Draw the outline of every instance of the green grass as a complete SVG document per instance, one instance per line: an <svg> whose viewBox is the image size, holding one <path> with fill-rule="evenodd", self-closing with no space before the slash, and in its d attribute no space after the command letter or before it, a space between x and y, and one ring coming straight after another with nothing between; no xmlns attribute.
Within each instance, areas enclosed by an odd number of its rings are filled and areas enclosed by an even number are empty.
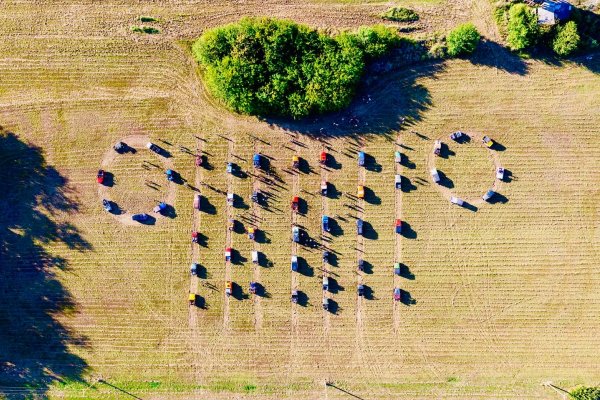
<svg viewBox="0 0 600 400"><path fill-rule="evenodd" d="M154 22L158 22L160 21L156 18L149 16L140 16L139 19L140 21L145 23Z"/></svg>
<svg viewBox="0 0 600 400"><path fill-rule="evenodd" d="M413 22L419 20L419 15L413 10L401 7L392 7L385 12L381 14L381 18L385 20L393 21L398 22Z"/></svg>
<svg viewBox="0 0 600 400"><path fill-rule="evenodd" d="M157 34L160 33L160 30L156 28L148 26L133 26L132 25L131 30L136 33Z"/></svg>

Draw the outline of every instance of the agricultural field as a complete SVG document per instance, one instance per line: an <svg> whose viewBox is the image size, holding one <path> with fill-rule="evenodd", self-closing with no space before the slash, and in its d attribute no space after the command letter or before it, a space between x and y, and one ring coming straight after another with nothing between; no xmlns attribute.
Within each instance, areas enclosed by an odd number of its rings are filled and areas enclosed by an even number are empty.
<svg viewBox="0 0 600 400"><path fill-rule="evenodd" d="M259 2L152 2L3 2L0 17L0 188L0 398L13 399L433 399L553 399L561 396L543 382L567 388L600 383L600 188L600 53L563 64L521 59L489 43L471 58L418 64L382 75L363 88L348 111L296 123L234 115L207 94L189 44L206 29L250 15L285 17L319 28L334 30L381 22L376 16L391 6L388 2L319 0L298 2L272 0ZM415 33L428 34L472 19L487 39L498 40L486 1L406 1L421 14ZM147 212L161 200L172 206L167 215L154 217L150 224L131 224L128 213ZM156 16L157 35L131 32L140 15ZM291 243L291 224L301 227L318 247ZM323 311L322 271L329 275L330 311ZM121 216L104 212L101 200L106 197L119 205ZM143 146L150 140L171 154L167 159L150 152ZM473 139L460 145L450 140L449 134L460 129ZM111 147L121 139L137 151L117 155ZM252 167L255 152L269 162L270 173ZM95 175L100 167L110 173L108 184L99 188ZM444 186L435 185L429 173L432 166L444 173ZM163 175L166 167L177 171L182 181L170 184ZM479 199L493 185L499 196L490 204ZM442 157L432 155L437 138L448 146ZM448 201L451 195L468 200L469 207L459 208ZM260 297L248 294L249 281L260 282ZM480 142L487 134L499 144L490 151ZM266 194L262 205L249 200L255 189ZM321 215L331 217L331 232L322 233ZM331 265L323 264L321 246L331 249ZM504 181L495 180L496 164L508 170ZM250 241L242 228L257 227L257 241ZM301 271L292 274L289 260L297 254ZM289 210L293 196L301 197L299 213ZM356 218L365 220L364 236L356 235ZM201 264L199 277L189 275L192 261ZM197 152L206 156L203 168L193 165ZM302 291L297 305L289 301L293 288ZM231 298L223 293L228 279L235 283ZM366 167L358 167L357 153L366 152ZM403 175L402 190L394 189L395 174ZM320 196L321 181L329 181L328 196ZM192 208L195 193L201 195L201 211ZM233 248L233 262L225 263L225 247ZM225 173L228 161L238 166L236 175ZM395 234L394 220L403 220L403 234ZM190 242L193 229L202 233L198 245ZM329 153L328 165L319 165L321 150ZM402 288L401 301L393 301L393 288ZM197 294L196 306L188 306L189 291ZM365 297L356 296L358 283L366 285ZM301 157L300 169L292 169L292 156ZM365 200L356 198L360 184L365 185ZM258 265L251 261L252 250L261 253ZM227 205L226 193L236 194L234 205ZM227 227L230 217L239 222L232 232ZM365 259L365 271L356 271L359 258ZM402 164L395 163L394 152L403 152ZM401 275L393 275L395 262L401 263Z"/></svg>

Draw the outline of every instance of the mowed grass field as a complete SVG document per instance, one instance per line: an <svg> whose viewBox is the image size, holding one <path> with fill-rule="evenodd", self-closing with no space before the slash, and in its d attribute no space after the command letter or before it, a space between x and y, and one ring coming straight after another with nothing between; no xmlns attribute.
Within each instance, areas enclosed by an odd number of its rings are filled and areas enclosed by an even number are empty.
<svg viewBox="0 0 600 400"><path fill-rule="evenodd" d="M9 399L30 396L75 399L127 399L126 391L144 399L172 398L345 399L351 394L366 399L490 398L554 398L555 393L540 384L549 380L564 387L600 382L599 203L600 164L598 135L600 100L599 58L558 66L536 61L490 60L480 53L477 64L464 60L419 65L387 75L365 90L373 101L358 100L350 109L362 121L355 130L342 115L285 127L226 112L206 93L183 39L194 38L205 28L237 19L241 14L285 16L319 27L350 27L378 21L371 16L387 7L386 3L250 3L245 7L227 4L129 6L125 3L32 5L18 2L3 5L0 50L0 125L41 150L46 163L56 169L68 197L78 209L56 209L49 217L82 239L74 244L72 234L35 239L35 245L1 261L4 272L18 281L21 270L43 258L52 281L29 287L26 274L18 286L3 284L4 311L15 321L23 312L24 326L13 327L1 354L0 395ZM105 169L115 175L110 197L130 211L145 212L174 189L175 218L159 218L153 226L125 226L102 210L95 175L114 142L131 135L146 135L173 155L169 160L187 183L168 187L160 158L145 150L123 155ZM441 138L453 153L434 163L452 182L454 194L469 199L482 195L495 180L491 154L476 142L458 145L447 139L457 129L476 135L488 134L502 145L496 155L511 177L497 187L503 202L477 205L477 211L453 207L429 177L434 139ZM290 243L292 220L336 255L331 267L333 314L321 310L322 251ZM246 227L253 223L265 233L256 244L241 233L227 233L226 222L231 215ZM139 15L156 15L161 34L145 36L129 33ZM456 24L480 11L468 2L444 3ZM37 298L51 298L58 285L64 293L59 304L39 316ZM269 157L273 175L256 172L250 164L255 151ZM256 187L268 194L268 207L253 206L248 197ZM295 194L306 202L306 212L293 217L289 203ZM333 232L321 238L321 212L336 220ZM355 220L359 213L370 226L363 241L357 238ZM190 288L203 298L205 308L190 308L186 302ZM247 296L249 281L259 281L266 291L262 298ZM309 168L299 173L290 169L294 153L306 160ZM210 166L198 169L188 151L205 153ZM244 291L226 299L223 286L229 278ZM301 258L302 274L291 274L289 258L294 251ZM367 170L358 169L356 154L361 149L371 156ZM326 148L336 161L322 170L317 157ZM234 161L246 176L226 176L225 164ZM305 304L291 305L290 292L295 287L304 293ZM321 179L327 179L334 194L325 199L318 194ZM200 247L190 244L190 233L195 227L206 237ZM189 275L190 262L198 261L205 271L200 279ZM237 251L234 264L226 265L223 254L226 245ZM202 194L203 212L191 209L195 189ZM369 287L369 298L357 298L356 286L359 280ZM310 133L322 126L333 135L317 141ZM393 188L396 172L406 177L402 194ZM258 250L266 257L259 267L251 263L251 250ZM236 207L226 207L226 191L240 195ZM394 303L391 292L396 285L403 289L403 303ZM405 220L405 235L394 234L394 219ZM360 253L369 266L360 276L355 268ZM367 188L366 202L354 197L361 181ZM396 149L406 155L402 167L393 163ZM393 262L404 263L402 277L393 276ZM8 236L21 231L6 218ZM51 257L64 260L54 268ZM16 190L7 179L4 190Z"/></svg>

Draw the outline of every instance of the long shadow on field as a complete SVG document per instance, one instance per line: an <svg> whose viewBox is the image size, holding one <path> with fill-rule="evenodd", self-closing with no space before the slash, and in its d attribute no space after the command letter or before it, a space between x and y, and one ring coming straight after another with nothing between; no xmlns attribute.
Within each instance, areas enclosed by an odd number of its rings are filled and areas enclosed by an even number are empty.
<svg viewBox="0 0 600 400"><path fill-rule="evenodd" d="M439 62L431 62L410 66L398 66L395 71L368 75L361 81L354 100L347 108L341 111L317 117L294 121L277 118L265 118L266 122L280 127L289 131L316 137L355 137L365 134L377 134L390 135L390 132L397 131L404 125L410 125L420 120L423 114L431 105L431 98L428 90L417 82L421 77L433 76L444 69L444 64Z"/></svg>
<svg viewBox="0 0 600 400"><path fill-rule="evenodd" d="M55 270L68 268L68 261L47 252L44 245L58 244L80 252L92 249L75 227L63 221L63 216L78 211L78 204L74 198L74 193L63 176L54 168L46 164L40 149L23 141L16 135L0 128L0 181L10 189L0 191L0 396L12 399L46 398L45 394L52 382L64 379L83 381L82 375L87 367L85 361L70 351L72 346L87 346L86 339L76 334L58 320L59 316L72 315L77 312L77 305L67 290L56 277Z"/></svg>
<svg viewBox="0 0 600 400"><path fill-rule="evenodd" d="M491 67L513 74L520 75L526 75L528 72L528 66L523 59L506 48L495 42L487 40L483 40L478 46L474 54L470 57L470 61L475 65Z"/></svg>

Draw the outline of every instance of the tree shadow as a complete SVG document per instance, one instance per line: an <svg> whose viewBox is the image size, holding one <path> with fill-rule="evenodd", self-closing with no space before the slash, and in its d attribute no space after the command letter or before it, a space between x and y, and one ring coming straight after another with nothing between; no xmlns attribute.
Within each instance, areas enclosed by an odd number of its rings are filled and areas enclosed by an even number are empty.
<svg viewBox="0 0 600 400"><path fill-rule="evenodd" d="M505 196L497 192L495 192L492 196L487 202L490 204L499 204L497 203L505 204L510 200Z"/></svg>
<svg viewBox="0 0 600 400"><path fill-rule="evenodd" d="M402 153L401 155L400 164L401 165L409 169L414 169L416 168L416 164L410 160L410 159L406 154Z"/></svg>
<svg viewBox="0 0 600 400"><path fill-rule="evenodd" d="M294 121L288 119L267 117L263 118L267 123L278 126L289 131L315 137L355 137L366 134L379 134L388 135L392 132L397 131L405 125L412 125L421 119L423 113L433 104L428 90L417 82L421 77L432 76L444 69L444 64L438 61L434 61L411 66L401 65L394 71L365 74L359 85L355 98L348 107L340 111L320 116Z"/></svg>
<svg viewBox="0 0 600 400"><path fill-rule="evenodd" d="M335 218L329 217L329 227L330 229L329 233L333 236L337 237L343 235L344 231L340 224L339 224Z"/></svg>
<svg viewBox="0 0 600 400"><path fill-rule="evenodd" d="M330 298L328 302L328 312L330 312L332 314L336 315L340 309L339 304L334 300Z"/></svg>
<svg viewBox="0 0 600 400"><path fill-rule="evenodd" d="M368 300L373 300L374 298L374 292L372 288L368 285L364 284L363 287L363 297Z"/></svg>
<svg viewBox="0 0 600 400"><path fill-rule="evenodd" d="M343 291L346 289L341 285L340 285L338 281L334 278L333 277L329 277L328 282L329 280L328 290L330 293L335 294L340 293L338 292Z"/></svg>
<svg viewBox="0 0 600 400"><path fill-rule="evenodd" d="M232 287L231 296L235 299L239 301L250 298L249 297L249 295L244 293L242 287L238 284L236 282L232 282Z"/></svg>
<svg viewBox="0 0 600 400"><path fill-rule="evenodd" d="M297 304L303 307L307 307L309 298L308 299L308 295L304 292L300 290L299 289L297 293L298 295Z"/></svg>
<svg viewBox="0 0 600 400"><path fill-rule="evenodd" d="M231 263L234 265L241 265L247 261L247 258L241 255L241 253L236 249L231 248Z"/></svg>
<svg viewBox="0 0 600 400"><path fill-rule="evenodd" d="M330 199L338 199L341 197L341 193L332 182L328 182L327 185L327 195L326 197Z"/></svg>
<svg viewBox="0 0 600 400"><path fill-rule="evenodd" d="M104 179L102 185L103 185L110 188L111 187L112 187L115 185L114 174L110 172L106 171L104 171Z"/></svg>
<svg viewBox="0 0 600 400"><path fill-rule="evenodd" d="M372 224L366 221L363 221L363 237L370 240L377 240L378 238L378 233L375 229Z"/></svg>
<svg viewBox="0 0 600 400"><path fill-rule="evenodd" d="M215 215L217 212L216 207L211 203L209 198L203 195L200 195L200 210L205 213L212 215Z"/></svg>
<svg viewBox="0 0 600 400"><path fill-rule="evenodd" d="M314 275L314 268L310 266L307 262L305 258L298 256L298 273L308 277L313 277Z"/></svg>
<svg viewBox="0 0 600 400"><path fill-rule="evenodd" d="M401 191L405 193L409 193L417 189L417 188L411 181L408 177L404 176L402 176L402 178Z"/></svg>
<svg viewBox="0 0 600 400"><path fill-rule="evenodd" d="M364 168L368 171L374 172L378 173L382 171L382 166L376 161L375 157L367 153L365 153L365 159Z"/></svg>
<svg viewBox="0 0 600 400"><path fill-rule="evenodd" d="M440 170L438 170L438 173L440 180L439 184L444 187L451 189L454 187L454 183L453 182L445 173Z"/></svg>
<svg viewBox="0 0 600 400"><path fill-rule="evenodd" d="M484 39L479 44L476 50L469 59L470 62L478 66L485 66L497 69L511 74L522 75L526 75L528 72L528 64L520 57L498 43Z"/></svg>
<svg viewBox="0 0 600 400"><path fill-rule="evenodd" d="M23 141L15 134L3 130L0 126L0 182L10 182L11 190L3 190L0 194L0 298L3 306L0 312L0 396L12 399L43 398L52 383L66 379L82 383L87 366L83 359L72 353L72 348L89 346L86 338L75 333L58 320L77 312L77 304L69 292L55 276L56 269L68 269L69 265L67 260L53 255L44 248L44 244L61 243L69 248L82 252L91 250L92 246L82 237L75 226L61 222L61 216L78 211L79 207L75 191L69 186L68 182L56 169L46 164L41 149Z"/></svg>

